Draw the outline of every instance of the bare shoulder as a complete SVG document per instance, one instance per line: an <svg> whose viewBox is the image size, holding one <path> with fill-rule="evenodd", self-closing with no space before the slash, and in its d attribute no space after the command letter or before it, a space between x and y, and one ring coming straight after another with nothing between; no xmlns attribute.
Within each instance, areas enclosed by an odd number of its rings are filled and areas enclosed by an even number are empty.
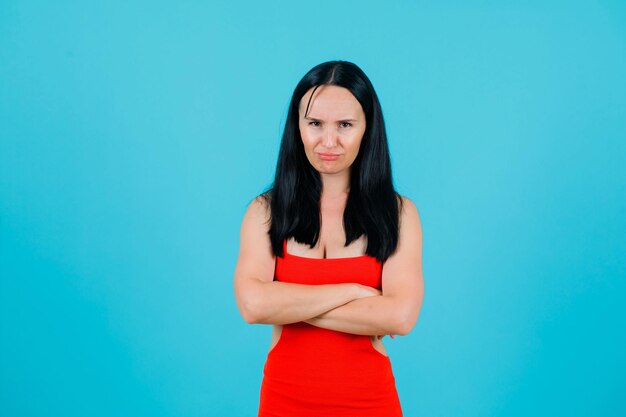
<svg viewBox="0 0 626 417"><path fill-rule="evenodd" d="M245 212L241 226L241 231L242 237L251 233L258 237L263 231L267 232L270 223L271 215L271 211L269 203L263 196L257 196L249 203Z"/></svg>
<svg viewBox="0 0 626 417"><path fill-rule="evenodd" d="M254 276L266 281L271 280L273 275L274 260L274 256L269 236L270 218L270 206L266 198L259 196L249 203L241 225L239 253L236 270L236 277Z"/></svg>
<svg viewBox="0 0 626 417"><path fill-rule="evenodd" d="M415 230L415 228L419 229L421 235L421 226L419 212L414 202L408 198L404 196L399 196L400 205L401 209L400 218L400 229L402 234L403 225L411 229Z"/></svg>
<svg viewBox="0 0 626 417"><path fill-rule="evenodd" d="M268 199L263 195L259 195L252 200L249 204L246 212L246 216L250 216L254 218L261 219L269 219L270 209L270 204Z"/></svg>
<svg viewBox="0 0 626 417"><path fill-rule="evenodd" d="M400 215L398 245L395 252L389 259L390 263L405 259L415 260L421 256L422 240L422 231L419 213L417 208L414 202L408 198L399 195L399 203L401 208Z"/></svg>
<svg viewBox="0 0 626 417"><path fill-rule="evenodd" d="M242 249L256 250L258 248L271 246L268 233L271 223L271 208L268 200L262 195L254 198L249 204L243 219L241 226L241 245Z"/></svg>

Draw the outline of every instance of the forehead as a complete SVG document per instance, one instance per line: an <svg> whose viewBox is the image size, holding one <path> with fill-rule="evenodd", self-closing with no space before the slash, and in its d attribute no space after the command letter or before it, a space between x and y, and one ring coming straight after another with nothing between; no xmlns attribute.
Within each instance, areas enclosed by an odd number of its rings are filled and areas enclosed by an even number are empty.
<svg viewBox="0 0 626 417"><path fill-rule="evenodd" d="M338 113L345 114L345 116L356 117L363 113L360 103L348 89L342 87L331 85L323 85L316 88L312 87L305 93L300 102L299 109L302 116L310 100L308 112L306 116L315 118L334 115ZM310 97L313 92L313 98Z"/></svg>

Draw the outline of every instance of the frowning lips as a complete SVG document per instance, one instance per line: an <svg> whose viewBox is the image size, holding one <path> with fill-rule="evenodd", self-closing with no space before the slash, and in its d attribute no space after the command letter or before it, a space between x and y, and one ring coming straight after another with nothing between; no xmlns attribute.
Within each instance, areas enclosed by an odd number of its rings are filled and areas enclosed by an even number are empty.
<svg viewBox="0 0 626 417"><path fill-rule="evenodd" d="M325 160L335 160L341 156L341 154L333 153L321 152L316 153L319 155L320 159Z"/></svg>

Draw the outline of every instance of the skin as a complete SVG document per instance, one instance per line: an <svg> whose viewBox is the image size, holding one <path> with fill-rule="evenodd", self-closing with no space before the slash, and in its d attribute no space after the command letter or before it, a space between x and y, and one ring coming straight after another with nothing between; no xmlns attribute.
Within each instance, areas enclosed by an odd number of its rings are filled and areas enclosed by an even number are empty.
<svg viewBox="0 0 626 417"><path fill-rule="evenodd" d="M382 291L358 284L305 285L273 281L275 261L267 231L267 223L270 214L269 207L258 197L248 207L241 226L240 249L234 280L236 301L246 323L274 324L270 349L278 342L283 324L303 321L319 327L355 334L371 336L373 347L386 355L381 339L384 335L407 335L415 325L421 308L424 290L422 266L422 231L417 207L408 199L403 197L403 209L400 215L400 230L397 250L382 266ZM320 86L312 96L308 113L304 112L313 88L304 95L300 103L299 126L305 152L310 163L320 174L322 181L320 238L315 248L300 244L291 239L287 243L287 252L294 255L315 258L335 258L359 256L364 254L367 244L366 238L362 237L345 248L345 235L343 227L343 213L348 195L351 166L357 156L366 126L365 115L358 101L347 89L335 86ZM324 160L323 153L339 155L332 160Z"/></svg>

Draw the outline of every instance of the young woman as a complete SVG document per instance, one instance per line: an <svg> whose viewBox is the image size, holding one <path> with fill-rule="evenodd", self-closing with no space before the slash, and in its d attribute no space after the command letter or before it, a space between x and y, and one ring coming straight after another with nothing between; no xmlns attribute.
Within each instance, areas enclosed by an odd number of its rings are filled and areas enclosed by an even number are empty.
<svg viewBox="0 0 626 417"><path fill-rule="evenodd" d="M274 182L270 190L255 199L249 206L242 222L240 248L234 283L237 303L245 322L274 325L261 388L259 416L378 416L390 417L402 415L391 364L381 340L384 335L406 335L416 323L423 299L422 236L418 211L410 200L398 194L393 187L389 153L381 107L370 80L355 64L343 61L330 61L314 67L299 82L292 96L282 140Z"/></svg>

